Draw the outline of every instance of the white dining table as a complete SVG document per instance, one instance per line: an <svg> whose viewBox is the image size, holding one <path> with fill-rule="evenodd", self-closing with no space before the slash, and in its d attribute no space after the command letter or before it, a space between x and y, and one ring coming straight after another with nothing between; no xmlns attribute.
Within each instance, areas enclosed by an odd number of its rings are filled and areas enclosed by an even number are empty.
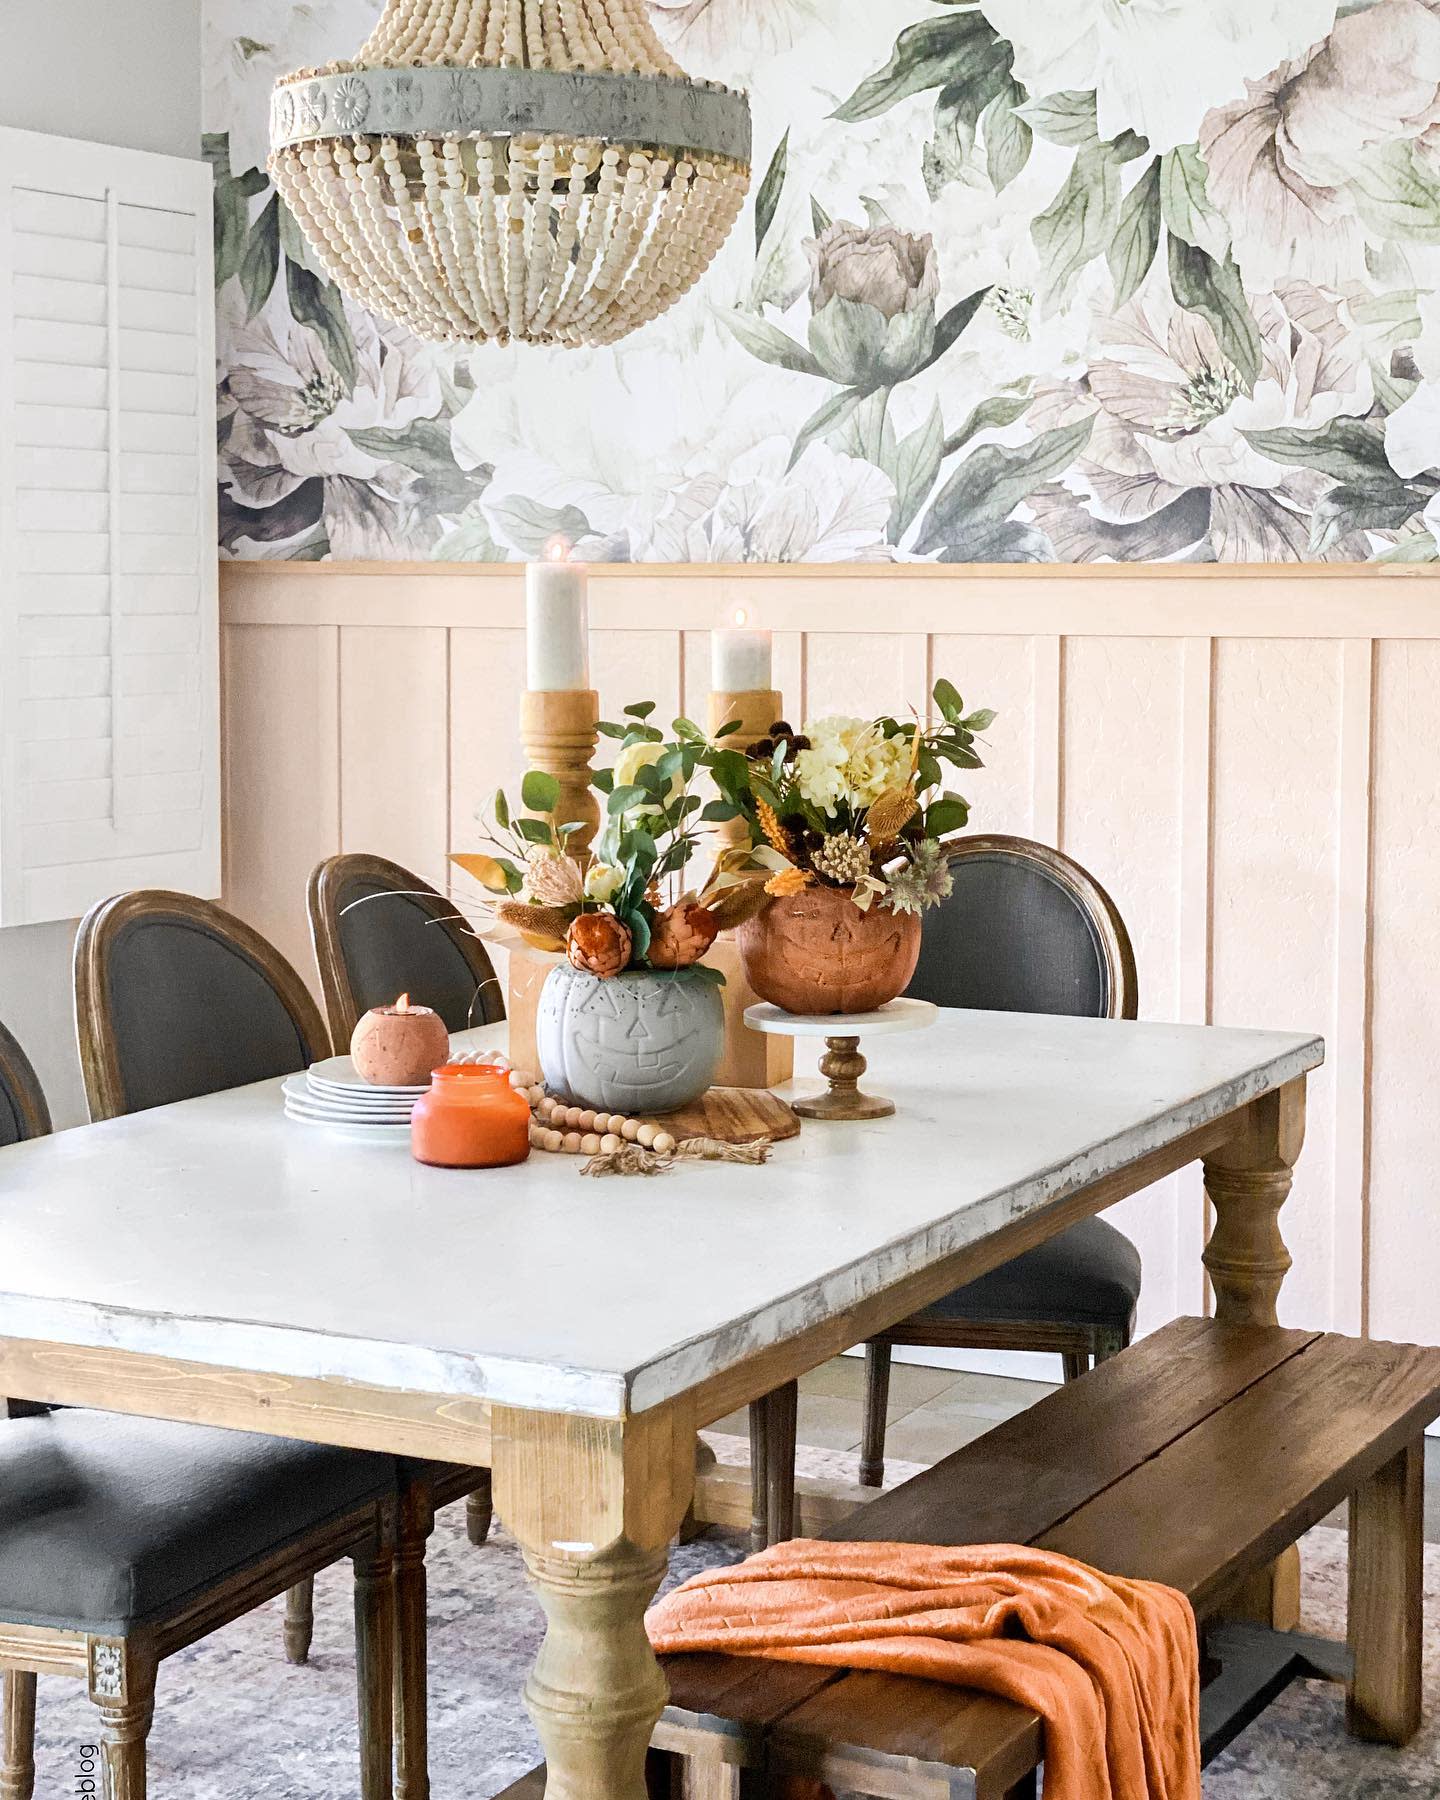
<svg viewBox="0 0 1440 1800"><path fill-rule="evenodd" d="M581 1179L578 1158L537 1154L510 1170L449 1172L414 1163L405 1145L362 1142L286 1118L276 1080L65 1132L0 1152L0 1394L210 1423L493 1468L497 1512L519 1542L549 1626L525 1695L545 1749L552 1800L644 1800L644 1751L667 1694L642 1623L694 1488L695 1432L1055 1233L1199 1158L1215 1219L1205 1257L1219 1317L1273 1324L1288 1260L1277 1222L1303 1138L1305 1076L1324 1059L1321 1040L1305 1034L943 1010L933 1030L867 1044L873 1078L899 1107L893 1119L807 1125L762 1167L687 1162L657 1179ZM494 1043L500 1027L461 1040Z"/></svg>

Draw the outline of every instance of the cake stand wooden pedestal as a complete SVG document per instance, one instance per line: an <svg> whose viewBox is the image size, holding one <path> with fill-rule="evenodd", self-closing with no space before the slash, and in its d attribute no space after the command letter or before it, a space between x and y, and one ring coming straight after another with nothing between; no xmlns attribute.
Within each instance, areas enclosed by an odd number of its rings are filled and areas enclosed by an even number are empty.
<svg viewBox="0 0 1440 1800"><path fill-rule="evenodd" d="M858 1085L868 1066L859 1049L860 1038L923 1028L934 1023L938 1010L932 1002L901 998L867 1014L793 1015L770 1003L758 1003L747 1008L743 1017L752 1030L793 1038L824 1038L827 1050L819 1065L830 1086L819 1095L791 1100L791 1107L800 1117L821 1120L868 1120L892 1116L896 1109L893 1101L861 1092Z"/></svg>

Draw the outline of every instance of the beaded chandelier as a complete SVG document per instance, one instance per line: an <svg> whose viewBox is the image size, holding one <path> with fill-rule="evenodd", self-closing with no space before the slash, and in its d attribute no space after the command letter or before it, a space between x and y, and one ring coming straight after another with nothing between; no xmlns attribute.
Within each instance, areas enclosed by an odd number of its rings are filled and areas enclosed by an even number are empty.
<svg viewBox="0 0 1440 1800"><path fill-rule="evenodd" d="M272 100L270 169L278 189L330 278L368 310L431 340L597 345L613 342L663 313L698 280L731 230L749 185L751 134L748 98L717 83L690 80L666 54L647 19L646 0L388 0L381 20L355 60L300 71L279 82Z"/></svg>

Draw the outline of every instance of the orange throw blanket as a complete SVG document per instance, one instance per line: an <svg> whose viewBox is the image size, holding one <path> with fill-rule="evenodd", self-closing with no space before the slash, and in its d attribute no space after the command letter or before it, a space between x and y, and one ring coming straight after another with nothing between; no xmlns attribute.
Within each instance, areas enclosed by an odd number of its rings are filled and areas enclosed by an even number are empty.
<svg viewBox="0 0 1440 1800"><path fill-rule="evenodd" d="M904 1544L795 1540L693 1578L656 1605L647 1621L656 1652L717 1652L923 1677L1004 1697L1033 1709L1046 1721L1044 1800L1200 1800L1197 1633L1187 1597L1163 1585L1108 1576L1062 1555L1023 1546L926 1547Z"/></svg>

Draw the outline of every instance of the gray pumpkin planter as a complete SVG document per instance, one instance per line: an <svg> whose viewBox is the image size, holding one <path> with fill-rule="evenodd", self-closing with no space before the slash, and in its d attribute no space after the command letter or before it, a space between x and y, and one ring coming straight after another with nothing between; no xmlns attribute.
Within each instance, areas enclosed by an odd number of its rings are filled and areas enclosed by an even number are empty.
<svg viewBox="0 0 1440 1800"><path fill-rule="evenodd" d="M537 1013L536 1034L541 1071L549 1089L591 1109L643 1116L681 1107L701 1097L712 1084L723 1053L725 1031L723 1001L717 985L689 969L668 974L634 969L603 981L566 963L552 970L543 988Z"/></svg>

